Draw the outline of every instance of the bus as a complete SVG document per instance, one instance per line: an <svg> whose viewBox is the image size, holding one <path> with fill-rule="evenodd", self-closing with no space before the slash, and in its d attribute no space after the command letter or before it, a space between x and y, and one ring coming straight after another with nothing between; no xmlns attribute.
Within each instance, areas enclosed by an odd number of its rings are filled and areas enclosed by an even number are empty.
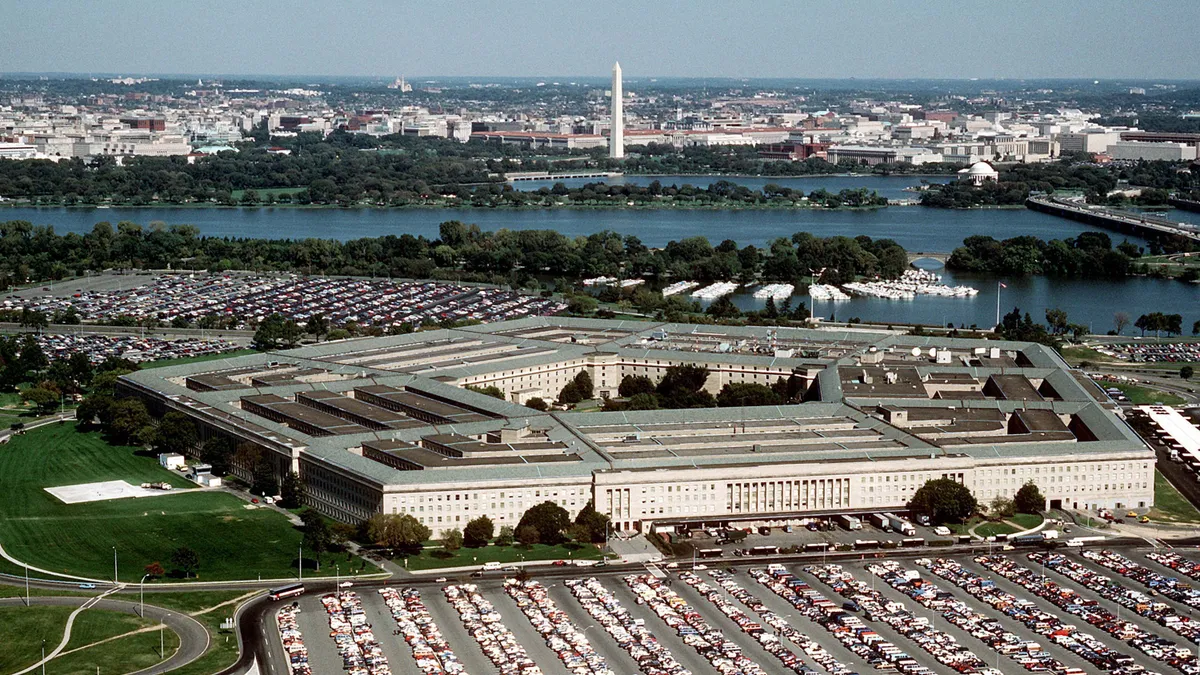
<svg viewBox="0 0 1200 675"><path fill-rule="evenodd" d="M723 556L723 550L719 548L711 548L707 549L698 549L695 555L699 558L715 558Z"/></svg>
<svg viewBox="0 0 1200 675"><path fill-rule="evenodd" d="M269 590L269 595L270 599L276 601L287 598L297 597L304 593L305 589L302 584L297 583Z"/></svg>
<svg viewBox="0 0 1200 675"><path fill-rule="evenodd" d="M779 546L756 546L750 548L746 554L754 556L773 555L779 555Z"/></svg>

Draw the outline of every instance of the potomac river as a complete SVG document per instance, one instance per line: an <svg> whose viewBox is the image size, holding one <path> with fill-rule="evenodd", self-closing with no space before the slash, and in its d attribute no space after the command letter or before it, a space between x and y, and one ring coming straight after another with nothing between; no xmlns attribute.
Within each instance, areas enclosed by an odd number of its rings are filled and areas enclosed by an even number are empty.
<svg viewBox="0 0 1200 675"><path fill-rule="evenodd" d="M670 240L705 235L714 245L725 239L763 247L769 240L803 230L821 237L839 235L894 239L911 252L950 252L969 235L982 234L1002 239L1026 234L1048 239L1072 237L1092 226L1024 209L1006 209L961 211L896 206L871 210L825 210L557 209L549 210L413 208L400 209L278 208L0 208L0 220L20 219L53 226L58 233L89 231L96 222L129 220L145 225L153 221L196 224L203 235L227 237L347 239L409 233L436 239L440 222L454 218L486 229L553 229L571 237L607 230L636 235L648 246L662 246ZM1112 327L1113 312L1124 311L1134 316L1153 311L1183 314L1185 330L1200 317L1200 285L1144 278L1115 281L1039 278L1005 278L1006 289L997 289L999 279L940 270L948 283L974 285L981 292L972 298L919 297L905 302L860 297L843 303L817 303L813 313L842 320L857 316L864 321L991 326L996 316L996 290L1000 290L1003 313L1018 305L1040 322L1047 308L1063 308L1073 322L1089 324L1093 331L1103 333ZM866 188L893 199L916 196L903 188L920 183L920 177L904 176L877 177L837 176L794 178L727 178L756 189L769 182L800 190ZM642 184L657 179L665 185L689 183L701 187L724 177L686 176L632 177L617 179ZM744 292L734 297L736 305L749 309L765 304ZM536 189L546 183L522 182L519 189ZM1126 237L1110 231L1115 245ZM934 261L918 261L922 267L937 267ZM947 177L927 177L932 183Z"/></svg>

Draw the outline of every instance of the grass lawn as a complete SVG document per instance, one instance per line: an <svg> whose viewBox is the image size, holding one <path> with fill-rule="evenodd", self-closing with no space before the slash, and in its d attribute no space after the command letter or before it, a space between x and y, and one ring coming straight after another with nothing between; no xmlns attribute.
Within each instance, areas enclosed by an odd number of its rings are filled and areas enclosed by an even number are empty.
<svg viewBox="0 0 1200 675"><path fill-rule="evenodd" d="M41 656L42 640L46 641L48 651L58 644L62 637L67 618L74 608L68 607L0 607L0 672L7 673L13 672L38 661Z"/></svg>
<svg viewBox="0 0 1200 675"><path fill-rule="evenodd" d="M1166 405L1181 405L1185 403L1184 399L1174 394L1142 386L1122 383L1105 383L1105 386L1112 386L1122 391L1132 404L1140 405L1156 403Z"/></svg>
<svg viewBox="0 0 1200 675"><path fill-rule="evenodd" d="M419 570L450 567L480 566L488 562L507 563L538 560L601 559L602 555L598 547L591 545L582 546L573 544L552 546L538 544L528 548L516 544L506 547L492 545L477 549L463 548L447 556L441 549L425 548L419 555L408 557L408 570ZM404 565L404 556L397 556L394 560L397 564Z"/></svg>
<svg viewBox="0 0 1200 675"><path fill-rule="evenodd" d="M224 353L172 359L163 359L140 364L141 369L150 369L167 366L173 366L231 358L257 353L254 349L240 349Z"/></svg>
<svg viewBox="0 0 1200 675"><path fill-rule="evenodd" d="M155 621L148 619L143 619L135 615L121 612L95 609L89 609L78 615L73 625L71 638L64 651L76 649L114 636L119 635L148 626L157 625Z"/></svg>
<svg viewBox="0 0 1200 675"><path fill-rule="evenodd" d="M95 433L81 433L71 423L45 426L13 439L0 449L0 473L10 488L0 492L0 542L13 557L52 571L104 579L112 577L112 548L117 547L120 576L123 581L138 582L144 566L156 560L169 569L171 554L178 546L188 546L198 553L201 580L264 578L291 578L294 574L295 553L302 536L282 515L267 509L248 509L243 501L227 493L184 490L166 496L65 505L45 491L43 487L122 479L134 484L146 481L167 481L180 487L189 485L181 476L161 468L153 457L137 455L134 448L111 446Z"/></svg>
<svg viewBox="0 0 1200 675"><path fill-rule="evenodd" d="M146 603L167 609L189 614L210 608L236 598L246 595L250 591L236 590L227 591L169 591L146 593L145 598ZM117 593L109 597L135 601L139 600L139 594L135 591ZM232 614L233 606L230 606L229 614Z"/></svg>
<svg viewBox="0 0 1200 675"><path fill-rule="evenodd" d="M1021 531L1007 523L1001 522L989 522L979 526L975 531L978 536L983 537L995 536L1002 534L1010 534Z"/></svg>
<svg viewBox="0 0 1200 675"><path fill-rule="evenodd" d="M1155 492L1154 498L1155 502L1154 508L1147 514L1152 521L1159 521L1169 523L1200 523L1200 511L1183 496L1160 472L1156 471L1154 484Z"/></svg>
<svg viewBox="0 0 1200 675"><path fill-rule="evenodd" d="M1044 520L1043 516L1039 514L1032 514L1018 513L1007 519L1026 530L1034 528L1041 524Z"/></svg>
<svg viewBox="0 0 1200 675"><path fill-rule="evenodd" d="M179 638L173 631L166 629L161 636L157 630L124 637L55 658L47 664L47 673L54 675L92 675L96 673L128 673L150 667L173 655L179 647ZM160 643L165 652L160 657Z"/></svg>
<svg viewBox="0 0 1200 675"><path fill-rule="evenodd" d="M1092 363L1101 363L1113 361L1111 358L1091 348L1085 347L1068 347L1061 350L1061 354L1068 363L1073 366L1078 366L1081 362L1086 361Z"/></svg>

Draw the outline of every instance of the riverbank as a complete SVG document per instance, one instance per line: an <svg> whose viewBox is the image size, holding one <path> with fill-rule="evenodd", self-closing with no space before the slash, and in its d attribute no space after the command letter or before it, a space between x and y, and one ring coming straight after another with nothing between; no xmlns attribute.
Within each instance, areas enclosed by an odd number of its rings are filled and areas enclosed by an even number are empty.
<svg viewBox="0 0 1200 675"><path fill-rule="evenodd" d="M535 205L513 204L477 205L460 202L434 202L398 205L360 204L348 205L326 204L243 204L235 205L208 203L173 204L164 202L138 205L127 204L73 205L4 202L0 208L105 210L110 209L163 209L186 210L221 209L227 210L254 209L309 210L371 210L384 211L452 209L463 210L549 211L562 210L592 211L596 210L633 211L652 211L671 210L694 211L870 211L898 205L883 204L866 206L826 206L818 204L687 204L666 202L653 204L573 204Z"/></svg>

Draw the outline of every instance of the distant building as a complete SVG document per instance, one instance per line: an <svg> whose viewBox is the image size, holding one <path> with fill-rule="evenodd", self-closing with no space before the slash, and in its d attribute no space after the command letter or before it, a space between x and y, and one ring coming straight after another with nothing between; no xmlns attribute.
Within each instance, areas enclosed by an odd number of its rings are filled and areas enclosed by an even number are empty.
<svg viewBox="0 0 1200 675"><path fill-rule="evenodd" d="M1108 146L1107 153L1115 160L1179 161L1190 161L1197 159L1197 146L1181 143L1159 142L1147 142L1122 140Z"/></svg>
<svg viewBox="0 0 1200 675"><path fill-rule="evenodd" d="M164 118L150 117L122 117L120 122L132 129L141 129L153 131L165 131L166 127L166 122Z"/></svg>
<svg viewBox="0 0 1200 675"><path fill-rule="evenodd" d="M478 138L483 140L509 144L523 145L535 148L552 148L583 149L608 146L608 140L604 136L591 134L564 134L541 132L482 132L472 134L472 138Z"/></svg>
<svg viewBox="0 0 1200 675"><path fill-rule="evenodd" d="M938 121L948 123L954 121L958 116L957 111L945 110L937 110L931 111L917 110L912 113L913 119L933 121Z"/></svg>
<svg viewBox="0 0 1200 675"><path fill-rule="evenodd" d="M1088 153L1101 153L1106 151L1108 147L1121 139L1121 132L1102 129L1089 129L1078 132L1060 133L1058 138L1061 154Z"/></svg>
<svg viewBox="0 0 1200 675"><path fill-rule="evenodd" d="M0 143L0 158L17 160L32 159L37 158L39 153L37 146L20 143Z"/></svg>

